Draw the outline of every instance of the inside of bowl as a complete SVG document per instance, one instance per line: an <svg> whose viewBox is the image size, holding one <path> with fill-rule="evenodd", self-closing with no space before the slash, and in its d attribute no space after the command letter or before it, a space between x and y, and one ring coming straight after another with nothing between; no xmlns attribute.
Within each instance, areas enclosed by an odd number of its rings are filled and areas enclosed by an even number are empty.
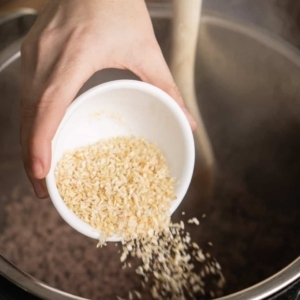
<svg viewBox="0 0 300 300"><path fill-rule="evenodd" d="M53 163L55 166L65 152L96 142L100 140L120 136L136 136L144 138L148 141L156 143L163 152L169 165L171 174L176 178L180 179L183 170L187 161L188 149L187 145L188 139L185 134L185 129L180 122L177 110L174 112L167 103L158 100L156 95L140 90L129 88L122 88L114 90L92 90L79 97L70 108L60 128L54 141Z"/></svg>
<svg viewBox="0 0 300 300"><path fill-rule="evenodd" d="M89 225L84 223L69 210L62 200L55 185L54 171L58 162L65 152L106 139L119 136L136 136L157 144L165 156L170 169L171 176L175 178L176 182L175 191L177 198L172 204L171 214L177 208L185 194L191 178L194 161L192 135L182 112L169 96L156 88L141 82L124 80L103 84L88 91L76 99L71 105L57 132L53 144L53 152L52 167L48 176L52 190L50 194L55 206L69 224L82 233L94 238L98 238L98 234Z"/></svg>

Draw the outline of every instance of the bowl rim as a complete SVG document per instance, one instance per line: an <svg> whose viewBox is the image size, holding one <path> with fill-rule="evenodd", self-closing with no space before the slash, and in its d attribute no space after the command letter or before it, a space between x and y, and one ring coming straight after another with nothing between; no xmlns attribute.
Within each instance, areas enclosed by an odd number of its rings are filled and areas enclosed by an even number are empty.
<svg viewBox="0 0 300 300"><path fill-rule="evenodd" d="M178 187L177 199L172 204L170 211L170 216L176 210L182 201L187 191L191 181L195 162L195 148L194 139L190 125L185 115L179 105L171 96L159 88L148 83L136 80L116 80L100 84L88 90L79 96L69 105L52 141L52 157L56 147L58 138L62 130L72 115L85 101L93 96L93 95L121 89L133 89L150 94L163 103L172 113L176 118L183 133L183 141L187 158L184 168L182 171L183 175ZM54 171L55 167L52 160L50 170L46 177L46 183L50 198L54 206L64 221L77 231L91 238L98 239L100 238L100 233L82 220L77 216L64 204L63 200L58 191L54 175ZM106 241L111 242L121 241L121 238L117 236L107 237Z"/></svg>

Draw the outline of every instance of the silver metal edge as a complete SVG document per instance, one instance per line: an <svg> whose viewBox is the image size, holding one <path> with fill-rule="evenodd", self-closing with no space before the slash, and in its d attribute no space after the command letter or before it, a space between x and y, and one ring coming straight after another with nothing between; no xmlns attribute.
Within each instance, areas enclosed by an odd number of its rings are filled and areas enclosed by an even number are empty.
<svg viewBox="0 0 300 300"><path fill-rule="evenodd" d="M3 51L2 52L0 56L0 72L3 70L11 63L20 56L20 52L19 50L21 42L21 38L17 40L16 40ZM0 15L0 26L12 20L28 15L37 15L37 11L33 9L27 8L21 8L11 13L3 15ZM15 53L14 49L18 49L16 53ZM14 53L13 55L9 54L13 52Z"/></svg>
<svg viewBox="0 0 300 300"><path fill-rule="evenodd" d="M239 292L223 297L214 300L260 300L274 294L287 286L291 283L300 278L300 257L285 268L267 279L257 284ZM232 21L232 18L227 18L220 14L204 11L204 15L202 19L221 24L232 30L241 32L267 45L271 44L276 45L276 49L280 52L287 58L294 62L300 67L300 52L293 46L281 39L275 36L270 36L270 33L266 34L261 28L241 22L240 20ZM0 274L23 289L43 299L52 300L62 300L66 299L89 300L85 298L82 298L66 293L51 287L39 281L22 271L12 264L0 253ZM151 16L157 18L168 18L172 16L171 5L149 4L148 6ZM29 9L23 9L5 18L0 18L0 25L5 20L9 20L15 17L21 16L23 11L26 15L28 12L35 15L36 11ZM237 21L240 25L236 26Z"/></svg>
<svg viewBox="0 0 300 300"><path fill-rule="evenodd" d="M0 72L1 72L17 59L19 58L21 54L19 50L16 51L18 52L13 52L14 54L7 57L3 54L4 55L0 55ZM21 41L18 41L12 45L8 47L10 51L11 50L20 49L20 47ZM8 53L10 52L8 51L7 51ZM11 51L10 53L12 53Z"/></svg>
<svg viewBox="0 0 300 300"><path fill-rule="evenodd" d="M290 43L285 40L279 36L263 28L251 23L246 22L236 18L231 17L227 17L220 13L209 10L203 10L203 14L202 21L207 21L212 23L217 24L232 31L242 33L258 41L264 45L271 47L276 50L298 66L300 67L300 50ZM236 26L237 23L240 26Z"/></svg>
<svg viewBox="0 0 300 300"><path fill-rule="evenodd" d="M282 270L272 276L261 282L255 285L243 290L227 296L215 299L216 300L259 300L264 299L269 296L273 295L280 291L299 278L300 278L300 257L294 261Z"/></svg>
<svg viewBox="0 0 300 300"><path fill-rule="evenodd" d="M17 18L22 16L29 15L36 15L37 13L37 11L33 9L29 8L23 8L16 10L11 13L5 14L0 14L0 25L1 25L9 21Z"/></svg>
<svg viewBox="0 0 300 300"><path fill-rule="evenodd" d="M0 253L0 274L19 287L27 292L46 300L67 300L71 299L78 300L88 300L88 299L76 296L59 290L51 287L49 285L45 284L19 269L14 265L10 262Z"/></svg>

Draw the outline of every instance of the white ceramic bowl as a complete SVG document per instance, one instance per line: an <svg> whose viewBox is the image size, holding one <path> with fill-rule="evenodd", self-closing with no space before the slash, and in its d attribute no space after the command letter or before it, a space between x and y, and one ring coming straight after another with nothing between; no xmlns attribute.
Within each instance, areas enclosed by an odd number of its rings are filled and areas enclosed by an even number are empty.
<svg viewBox="0 0 300 300"><path fill-rule="evenodd" d="M65 152L104 139L117 136L125 136L132 135L144 138L148 141L157 143L167 159L171 174L178 182L175 188L177 198L172 204L170 215L174 212L179 205L185 195L191 180L194 166L195 155L194 140L189 124L182 110L170 96L158 88L146 83L134 80L118 80L99 85L89 90L75 99L68 109L60 125L52 142L52 159L51 168L46 180L48 190L54 206L65 221L76 230L89 237L99 239L99 233L89 225L76 216L65 204L58 191L55 180L54 171L57 163ZM107 241L120 241L119 237L113 236Z"/></svg>

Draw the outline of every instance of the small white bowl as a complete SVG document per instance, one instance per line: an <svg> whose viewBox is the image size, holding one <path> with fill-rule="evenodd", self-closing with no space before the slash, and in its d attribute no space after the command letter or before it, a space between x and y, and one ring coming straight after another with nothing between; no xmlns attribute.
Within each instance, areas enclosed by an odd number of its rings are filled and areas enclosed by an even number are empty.
<svg viewBox="0 0 300 300"><path fill-rule="evenodd" d="M187 119L179 106L168 94L156 87L146 83L134 80L118 80L98 85L79 96L69 107L60 125L52 142L52 161L50 171L46 178L48 192L56 209L65 221L76 230L89 237L99 239L99 233L89 225L76 216L65 204L58 191L55 180L54 173L57 163L65 152L83 146L108 138L118 136L128 136L132 135L144 138L150 142L155 142L163 152L169 165L171 176L175 178L177 183L175 190L177 198L172 204L170 215L176 210L186 193L190 183L193 171L195 158L195 149L193 135ZM120 241L119 236L112 236L107 241Z"/></svg>

